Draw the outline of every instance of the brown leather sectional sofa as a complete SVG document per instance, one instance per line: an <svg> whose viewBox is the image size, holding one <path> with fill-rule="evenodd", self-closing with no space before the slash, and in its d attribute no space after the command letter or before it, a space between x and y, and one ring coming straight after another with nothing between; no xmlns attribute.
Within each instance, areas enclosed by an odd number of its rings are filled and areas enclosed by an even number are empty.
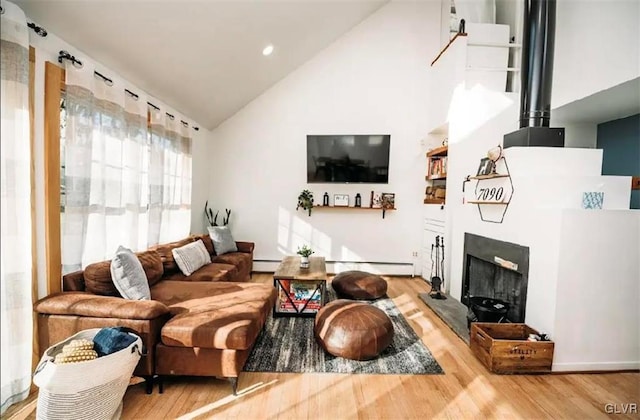
<svg viewBox="0 0 640 420"><path fill-rule="evenodd" d="M254 244L249 242L236 242L239 251L217 256L209 235L193 235L181 241L155 246L148 250L137 254L149 281L151 300L144 301L128 300L121 297L111 279L109 260L89 265L84 270L65 275L63 279L63 292L51 295L36 302L33 307L37 314L40 355L50 346L84 329L112 326L123 326L133 329L141 337L146 348L146 355L142 357L133 374L147 378L147 392L151 392L154 379L167 375L217 376L231 379L235 394L238 376L275 302L276 293L273 286L249 282L252 270ZM171 249L202 239L213 261L188 276L184 276L174 262Z"/></svg>

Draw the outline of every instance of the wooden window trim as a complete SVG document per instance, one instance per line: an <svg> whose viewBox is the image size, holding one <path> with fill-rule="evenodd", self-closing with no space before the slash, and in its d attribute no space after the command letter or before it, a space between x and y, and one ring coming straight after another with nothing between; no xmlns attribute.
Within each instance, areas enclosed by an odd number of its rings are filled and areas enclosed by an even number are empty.
<svg viewBox="0 0 640 420"><path fill-rule="evenodd" d="M36 209L35 163L35 72L36 52L34 47L30 46L29 49L29 114L30 136L30 189L31 235L31 247L32 271L31 275L32 289L32 303L38 299L38 279L37 272L38 268L37 259ZM33 319L32 350L32 370L35 370L40 358L37 322L37 317L34 311ZM35 385L32 384L30 394L36 390Z"/></svg>
<svg viewBox="0 0 640 420"><path fill-rule="evenodd" d="M65 70L51 62L45 62L44 140L45 208L46 271L47 285L47 295L62 291L61 233L60 164L60 103L65 84Z"/></svg>
<svg viewBox="0 0 640 420"><path fill-rule="evenodd" d="M61 227L61 190L60 181L61 173L60 140L60 102L63 94L66 90L66 79L65 70L52 62L47 61L45 65L44 120L44 133L45 215L46 267L47 289L47 295L62 291ZM148 127L150 127L150 112L147 112Z"/></svg>

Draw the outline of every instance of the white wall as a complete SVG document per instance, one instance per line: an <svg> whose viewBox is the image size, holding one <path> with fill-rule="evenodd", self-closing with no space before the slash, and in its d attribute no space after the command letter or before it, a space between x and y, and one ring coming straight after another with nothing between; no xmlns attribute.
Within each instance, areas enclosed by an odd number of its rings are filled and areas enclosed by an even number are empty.
<svg viewBox="0 0 640 420"><path fill-rule="evenodd" d="M550 126L553 127L565 127L565 142L564 144L566 148L596 148L597 142L597 124L593 123L573 123L575 122L568 123L553 119L553 112L552 114Z"/></svg>
<svg viewBox="0 0 640 420"><path fill-rule="evenodd" d="M636 0L572 0L557 2L556 23L556 34L552 102L552 109L582 98L640 76L640 3Z"/></svg>
<svg viewBox="0 0 640 420"><path fill-rule="evenodd" d="M422 201L424 196L425 150L421 143L427 132L427 106L430 95L427 80L427 65L439 50L440 2L391 2L270 89L216 129L211 136L208 162L209 180L208 197L214 208L232 208L231 226L236 239L256 242L255 258L279 260L281 256L294 252L300 243L310 242L318 254L334 260L355 260L381 262L415 262L411 252L420 250ZM306 134L371 134L391 134L389 185L351 184L306 184ZM305 212L295 210L298 195L305 187L313 190L316 202L321 204L323 192L349 194L352 199L358 191L367 206L371 190L395 192L397 211L388 212L384 221L380 212L366 211L314 210L310 218ZM202 211L194 208L194 220Z"/></svg>
<svg viewBox="0 0 640 420"><path fill-rule="evenodd" d="M560 236L562 252L559 259L555 334L554 371L607 370L640 369L640 306L637 301L640 296L640 260L638 252L640 248L640 211L592 211L568 210L563 212ZM585 235L584 226L590 227ZM597 263L586 264L586 260Z"/></svg>

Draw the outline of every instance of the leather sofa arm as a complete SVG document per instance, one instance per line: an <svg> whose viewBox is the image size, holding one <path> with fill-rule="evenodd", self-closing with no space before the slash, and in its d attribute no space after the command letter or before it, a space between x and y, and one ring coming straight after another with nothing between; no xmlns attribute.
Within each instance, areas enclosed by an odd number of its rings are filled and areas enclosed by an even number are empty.
<svg viewBox="0 0 640 420"><path fill-rule="evenodd" d="M63 291L85 291L84 271L80 270L70 273L63 276Z"/></svg>
<svg viewBox="0 0 640 420"><path fill-rule="evenodd" d="M236 245L238 249L239 252L248 253L253 253L255 247L255 243L251 242L248 242L236 241Z"/></svg>
<svg viewBox="0 0 640 420"><path fill-rule="evenodd" d="M55 315L70 315L100 318L112 318L138 320L151 320L170 313L169 308L161 302L150 300L130 300L122 298L96 295L84 292L59 292L46 297L35 302L34 309L37 313Z"/></svg>

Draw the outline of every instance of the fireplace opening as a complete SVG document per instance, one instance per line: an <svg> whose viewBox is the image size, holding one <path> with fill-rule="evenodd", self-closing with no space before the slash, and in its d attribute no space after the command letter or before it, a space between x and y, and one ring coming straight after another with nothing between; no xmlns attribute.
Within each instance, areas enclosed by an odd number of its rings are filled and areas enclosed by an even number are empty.
<svg viewBox="0 0 640 420"><path fill-rule="evenodd" d="M526 311L526 300L528 279L529 257L529 248L524 246L468 233L465 232L462 296L460 301L470 308L469 320L476 320L490 322L509 322L524 323Z"/></svg>

